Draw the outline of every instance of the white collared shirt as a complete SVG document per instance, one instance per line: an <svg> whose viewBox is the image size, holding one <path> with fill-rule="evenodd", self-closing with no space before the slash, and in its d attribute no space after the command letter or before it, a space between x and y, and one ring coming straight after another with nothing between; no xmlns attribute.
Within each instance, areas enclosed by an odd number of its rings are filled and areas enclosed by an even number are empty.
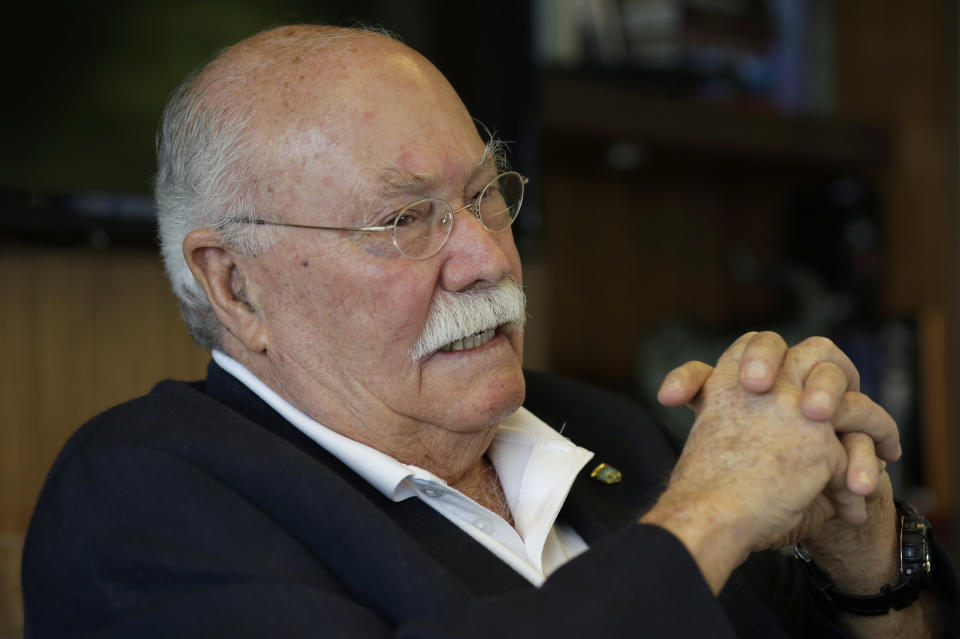
<svg viewBox="0 0 960 639"><path fill-rule="evenodd" d="M429 471L414 465L405 464L371 447L345 437L320 424L285 400L239 363L220 351L214 350L213 357L217 364L240 381L292 424L362 477L388 498L397 502L412 497L418 497L485 547L535 585L541 585L549 574L586 549L587 545L573 529L556 520L574 480L593 453L572 443L522 407L500 424L487 453L500 479L516 528L499 516L466 496Z"/></svg>

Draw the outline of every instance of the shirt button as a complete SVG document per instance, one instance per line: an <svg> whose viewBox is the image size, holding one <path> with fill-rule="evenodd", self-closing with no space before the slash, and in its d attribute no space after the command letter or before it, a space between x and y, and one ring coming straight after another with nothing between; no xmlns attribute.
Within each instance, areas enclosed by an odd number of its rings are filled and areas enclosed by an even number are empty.
<svg viewBox="0 0 960 639"><path fill-rule="evenodd" d="M442 496L442 491L436 488L428 487L423 488L423 493L429 497L434 497L434 498Z"/></svg>
<svg viewBox="0 0 960 639"><path fill-rule="evenodd" d="M478 518L473 521L473 525L481 531L489 533L492 529L492 525L490 521L484 518Z"/></svg>

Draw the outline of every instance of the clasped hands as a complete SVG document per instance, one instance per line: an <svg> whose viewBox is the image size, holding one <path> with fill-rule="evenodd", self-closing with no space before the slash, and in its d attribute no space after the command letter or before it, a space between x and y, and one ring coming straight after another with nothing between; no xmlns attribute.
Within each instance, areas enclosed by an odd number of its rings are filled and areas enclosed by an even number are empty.
<svg viewBox="0 0 960 639"><path fill-rule="evenodd" d="M744 334L721 356L715 368L699 362L689 362L667 374L657 398L667 406L691 405L697 418L663 497L644 520L670 528L690 549L716 591L730 573L751 552L783 546L806 538L822 547L854 544L857 529L871 518L887 517L892 507L889 479L883 471L885 462L897 461L901 453L896 425L887 412L859 391L859 374L849 359L826 338L811 338L791 348L774 332Z"/></svg>

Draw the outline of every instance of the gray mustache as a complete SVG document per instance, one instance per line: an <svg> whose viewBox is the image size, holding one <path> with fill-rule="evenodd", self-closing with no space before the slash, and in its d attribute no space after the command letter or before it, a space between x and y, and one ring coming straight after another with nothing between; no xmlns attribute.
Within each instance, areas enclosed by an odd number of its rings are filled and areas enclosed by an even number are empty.
<svg viewBox="0 0 960 639"><path fill-rule="evenodd" d="M419 339L409 353L414 362L424 358L448 344L465 337L506 324L510 330L521 328L526 320L526 297L519 285L512 278L507 277L496 285L459 292L438 290L432 301L426 322Z"/></svg>

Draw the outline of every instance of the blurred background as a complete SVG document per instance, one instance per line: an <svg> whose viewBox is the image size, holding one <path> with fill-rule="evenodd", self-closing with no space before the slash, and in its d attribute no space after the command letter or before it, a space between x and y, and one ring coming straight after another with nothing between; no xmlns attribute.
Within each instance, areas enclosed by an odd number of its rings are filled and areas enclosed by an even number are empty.
<svg viewBox="0 0 960 639"><path fill-rule="evenodd" d="M744 330L776 329L792 342L817 333L837 340L860 368L864 391L885 406L900 424L906 456L891 469L896 491L928 514L941 537L958 556L957 502L960 404L956 396L960 296L958 269L958 6L949 0L490 0L484 2L339 0L142 0L136 3L76 2L11 10L3 40L4 96L0 110L0 625L0 637L20 636L19 556L34 501L58 449L82 422L111 405L146 392L158 379L202 377L209 355L189 341L156 255L151 192L154 131L166 96L184 75L220 48L267 27L294 22L382 25L433 60L457 88L471 112L511 144L512 165L531 177L531 196L517 224L530 303L527 364L610 387L649 405L680 440L691 424L687 411L658 409L652 399L662 375L687 359L712 360Z"/></svg>

